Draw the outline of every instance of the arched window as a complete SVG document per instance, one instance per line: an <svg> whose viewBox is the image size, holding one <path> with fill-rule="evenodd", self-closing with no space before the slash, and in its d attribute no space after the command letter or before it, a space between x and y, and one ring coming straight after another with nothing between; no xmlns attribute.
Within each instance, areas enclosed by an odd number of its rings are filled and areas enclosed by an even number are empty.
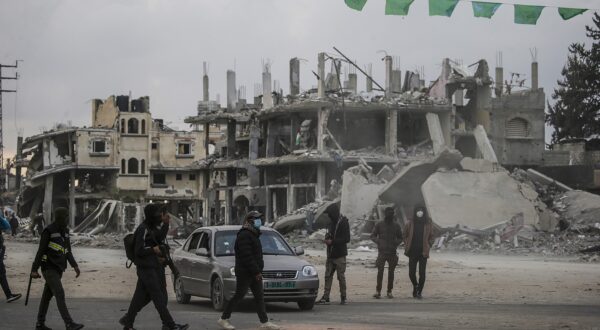
<svg viewBox="0 0 600 330"><path fill-rule="evenodd" d="M138 160L135 158L130 158L128 161L128 174L137 174L139 173Z"/></svg>
<svg viewBox="0 0 600 330"><path fill-rule="evenodd" d="M144 174L145 174L145 161L143 158L140 162L141 172L139 173Z"/></svg>
<svg viewBox="0 0 600 330"><path fill-rule="evenodd" d="M121 133L123 134L125 133L126 123L125 119L121 119L121 125L120 130L121 128Z"/></svg>
<svg viewBox="0 0 600 330"><path fill-rule="evenodd" d="M530 126L528 121L520 117L516 117L508 121L506 125L506 135L505 133L506 138L521 138L528 137L530 132Z"/></svg>
<svg viewBox="0 0 600 330"><path fill-rule="evenodd" d="M139 124L137 119L135 118L130 118L128 121L128 133L131 134L138 134L139 132Z"/></svg>
<svg viewBox="0 0 600 330"><path fill-rule="evenodd" d="M141 134L146 134L146 122L143 118L141 121Z"/></svg>
<svg viewBox="0 0 600 330"><path fill-rule="evenodd" d="M126 164L126 160L124 159L122 159L121 164L121 170L122 174L126 174L127 167Z"/></svg>

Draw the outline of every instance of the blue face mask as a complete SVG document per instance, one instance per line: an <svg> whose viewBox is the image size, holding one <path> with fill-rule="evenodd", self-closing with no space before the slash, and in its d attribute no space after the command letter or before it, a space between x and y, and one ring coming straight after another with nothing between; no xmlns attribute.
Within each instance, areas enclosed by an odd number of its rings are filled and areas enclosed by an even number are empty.
<svg viewBox="0 0 600 330"><path fill-rule="evenodd" d="M253 222L253 227L256 229L260 229L260 228L262 225L262 221L259 217L258 219L254 219Z"/></svg>

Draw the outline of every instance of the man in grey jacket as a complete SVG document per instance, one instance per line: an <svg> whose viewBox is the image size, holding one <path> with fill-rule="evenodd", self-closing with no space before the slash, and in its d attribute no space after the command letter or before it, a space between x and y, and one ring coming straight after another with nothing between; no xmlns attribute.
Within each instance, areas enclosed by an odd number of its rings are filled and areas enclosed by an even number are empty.
<svg viewBox="0 0 600 330"><path fill-rule="evenodd" d="M385 216L384 220L377 223L372 231L371 238L377 245L378 249L378 256L376 262L376 266L378 270L377 278L376 291L373 297L377 299L381 299L381 293L383 277L386 261L388 264L388 275L387 298L393 298L392 292L394 279L394 271L398 263L398 259L397 249L402 241L402 230L400 224L396 221L395 216L394 209L390 207L385 209Z"/></svg>

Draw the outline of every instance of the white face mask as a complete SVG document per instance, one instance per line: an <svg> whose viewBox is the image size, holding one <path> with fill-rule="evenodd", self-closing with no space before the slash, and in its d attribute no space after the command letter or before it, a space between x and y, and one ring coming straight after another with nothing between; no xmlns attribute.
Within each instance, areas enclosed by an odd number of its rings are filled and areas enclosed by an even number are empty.
<svg viewBox="0 0 600 330"><path fill-rule="evenodd" d="M423 217L424 214L423 211L417 211L416 216L417 214L418 219L419 218Z"/></svg>

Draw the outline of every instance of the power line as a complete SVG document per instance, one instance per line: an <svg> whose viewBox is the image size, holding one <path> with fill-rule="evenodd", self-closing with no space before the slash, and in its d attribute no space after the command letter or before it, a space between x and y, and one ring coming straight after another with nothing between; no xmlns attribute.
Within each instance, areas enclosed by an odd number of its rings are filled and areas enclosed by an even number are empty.
<svg viewBox="0 0 600 330"><path fill-rule="evenodd" d="M2 89L2 80L18 80L18 75L16 72L14 77L6 77L2 76L2 68L12 68L17 69L19 61L15 61L15 65L6 65L0 64L0 191L3 192L7 190L6 183L6 178L7 174L6 168L4 166L4 158L3 151L4 153L3 128L3 120L2 97L3 93L16 93L18 90L6 90Z"/></svg>

